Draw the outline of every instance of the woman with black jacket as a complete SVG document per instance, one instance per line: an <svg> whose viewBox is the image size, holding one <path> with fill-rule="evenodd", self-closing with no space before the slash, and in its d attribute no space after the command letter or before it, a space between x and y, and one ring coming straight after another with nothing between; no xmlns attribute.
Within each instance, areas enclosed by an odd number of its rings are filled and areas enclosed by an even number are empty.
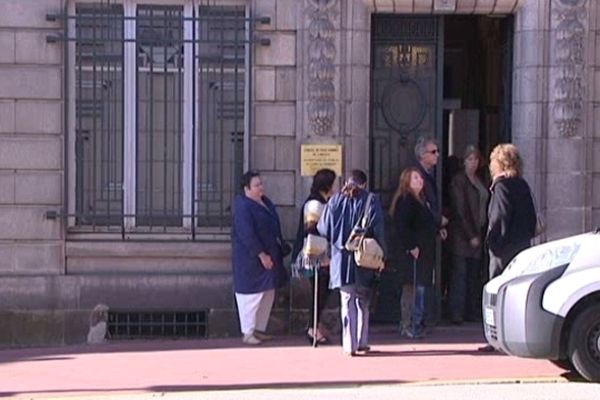
<svg viewBox="0 0 600 400"><path fill-rule="evenodd" d="M424 182L419 170L413 167L403 170L399 180L399 185L394 197L390 211L394 218L394 222L398 235L402 257L401 266L403 273L403 281L401 305L401 335L411 338L417 338L423 335L421 326L424 309L424 297L425 285L431 285L435 263L436 237L438 233L438 228L433 214L423 192Z"/></svg>
<svg viewBox="0 0 600 400"><path fill-rule="evenodd" d="M295 242L292 254L292 260L297 264L305 261L301 253L305 238L310 234L319 235L316 226L327 202L334 192L334 187L336 176L335 172L330 169L321 169L315 173L311 187L310 194L303 204ZM315 287L315 283L314 279L310 279L312 291L311 300L312 304L310 315L309 326L306 331L306 335L310 343L325 344L328 340L321 327L317 327L316 332L313 328L314 324L314 315L316 310L317 325L331 290L328 288L329 282L329 257L325 255L319 259L319 267L312 266L296 267L298 269L302 269L307 277L311 277L316 268L318 271L318 287ZM317 304L315 304L315 291L317 291Z"/></svg>

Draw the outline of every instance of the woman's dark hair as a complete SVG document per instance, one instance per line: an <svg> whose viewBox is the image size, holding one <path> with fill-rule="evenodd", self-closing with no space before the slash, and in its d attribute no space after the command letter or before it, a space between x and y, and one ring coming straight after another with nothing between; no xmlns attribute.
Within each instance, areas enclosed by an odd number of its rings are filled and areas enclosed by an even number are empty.
<svg viewBox="0 0 600 400"><path fill-rule="evenodd" d="M251 170L244 173L241 178L241 187L242 191L246 186L246 188L250 188L250 183L252 179L252 178L260 176L260 172Z"/></svg>
<svg viewBox="0 0 600 400"><path fill-rule="evenodd" d="M356 169L351 171L350 175L342 189L342 193L346 196L351 197L356 197L360 190L362 190L361 186L366 185L367 181L367 177L365 173L361 170Z"/></svg>
<svg viewBox="0 0 600 400"><path fill-rule="evenodd" d="M319 195L322 191L326 193L330 191L334 183L336 178L336 174L333 170L325 168L317 171L313 177L313 179L310 191L312 195Z"/></svg>

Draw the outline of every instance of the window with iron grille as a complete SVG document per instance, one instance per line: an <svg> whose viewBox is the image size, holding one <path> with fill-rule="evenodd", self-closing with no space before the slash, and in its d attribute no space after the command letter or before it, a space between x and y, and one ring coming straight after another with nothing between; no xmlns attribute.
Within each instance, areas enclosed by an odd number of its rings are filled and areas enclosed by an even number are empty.
<svg viewBox="0 0 600 400"><path fill-rule="evenodd" d="M215 1L165 0L163 5L153 2L73 2L68 25L72 52L70 90L75 109L72 117L75 178L71 225L82 228L124 229L133 232L164 232L193 229L198 227L224 229L230 225L232 200L243 172L248 120L249 49L250 27L247 8L243 5L214 5Z"/></svg>

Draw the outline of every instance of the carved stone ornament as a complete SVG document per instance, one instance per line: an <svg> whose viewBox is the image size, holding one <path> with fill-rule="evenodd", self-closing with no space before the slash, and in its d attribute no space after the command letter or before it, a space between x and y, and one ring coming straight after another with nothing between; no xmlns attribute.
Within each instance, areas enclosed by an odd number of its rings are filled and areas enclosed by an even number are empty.
<svg viewBox="0 0 600 400"><path fill-rule="evenodd" d="M585 47L584 43L586 31L586 20L588 16L586 8L587 0L558 0L555 15L559 19L554 31L556 43L555 57L559 72L554 83L555 93L555 103L553 109L554 120L561 135L565 137L571 137L576 135L582 120L584 93Z"/></svg>
<svg viewBox="0 0 600 400"><path fill-rule="evenodd" d="M331 130L334 122L335 110L335 87L334 83L335 71L334 63L336 54L335 41L335 28L333 23L334 9L337 0L308 0L308 14L309 21L308 32L309 37L308 52L308 117L312 132L318 135L324 135Z"/></svg>

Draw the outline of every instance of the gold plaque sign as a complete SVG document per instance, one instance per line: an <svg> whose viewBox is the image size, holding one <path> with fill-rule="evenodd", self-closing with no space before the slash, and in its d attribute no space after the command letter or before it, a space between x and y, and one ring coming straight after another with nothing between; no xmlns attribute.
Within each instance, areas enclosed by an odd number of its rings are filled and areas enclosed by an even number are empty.
<svg viewBox="0 0 600 400"><path fill-rule="evenodd" d="M312 176L320 169L327 168L332 169L339 177L342 172L342 145L303 144L305 145L301 145L301 176Z"/></svg>

